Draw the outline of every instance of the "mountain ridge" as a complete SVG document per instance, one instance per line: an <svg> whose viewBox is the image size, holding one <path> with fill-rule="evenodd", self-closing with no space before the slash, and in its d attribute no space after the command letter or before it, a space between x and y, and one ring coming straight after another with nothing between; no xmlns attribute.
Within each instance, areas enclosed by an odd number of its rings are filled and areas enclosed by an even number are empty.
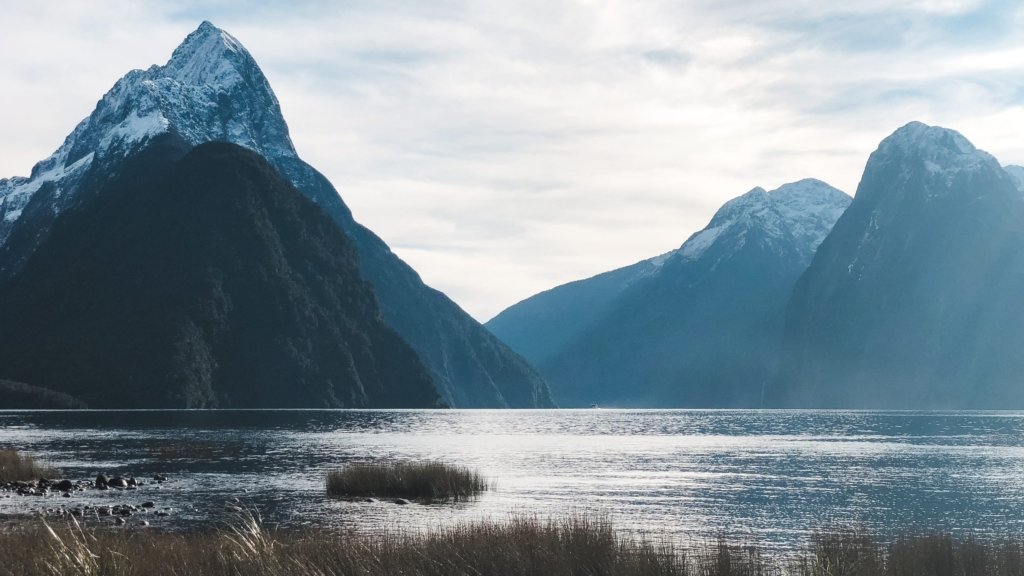
<svg viewBox="0 0 1024 576"><path fill-rule="evenodd" d="M436 407L438 394L416 354L382 321L372 290L359 274L354 245L332 221L256 153L231 143L212 142L193 147L176 135L162 135L118 166L119 170L95 181L96 190L83 189L83 200L56 217L52 231L15 277L0 285L0 364L8 376L82 399L94 408L244 408Z"/></svg>
<svg viewBox="0 0 1024 576"><path fill-rule="evenodd" d="M691 235L678 250L587 279L560 286L523 301L495 317L486 325L540 367L560 404L584 406L593 403L636 406L751 406L760 401L760 382L741 382L759 369L767 371L776 335L781 339L781 317L788 291L850 198L819 180L808 179L784 185L770 193L758 187L722 205L705 228ZM738 342L728 354L718 345ZM740 370L743 354L753 359ZM615 390L615 379L624 390Z"/></svg>
<svg viewBox="0 0 1024 576"><path fill-rule="evenodd" d="M501 343L446 296L424 284L418 274L402 260L373 232L357 223L331 182L297 156L276 97L255 60L237 39L205 20L173 53L167 64L129 72L104 95L92 113L76 127L54 154L34 166L31 176L0 179L0 278L14 276L48 235L55 218L78 201L78 191L91 173L106 173L112 164L144 146L158 134L173 133L192 145L223 139L260 153L303 194L317 204L356 242L361 273L372 284L385 319L418 352L448 404L465 407L553 407L545 381L525 360Z"/></svg>

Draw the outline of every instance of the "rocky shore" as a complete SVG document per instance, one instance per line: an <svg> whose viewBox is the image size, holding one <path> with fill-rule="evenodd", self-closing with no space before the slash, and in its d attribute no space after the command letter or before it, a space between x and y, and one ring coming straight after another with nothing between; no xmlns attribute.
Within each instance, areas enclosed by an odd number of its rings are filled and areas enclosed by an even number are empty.
<svg viewBox="0 0 1024 576"><path fill-rule="evenodd" d="M147 479L139 479L134 476L110 475L100 473L93 479L58 479L42 478L32 481L16 481L0 484L0 498L8 499L19 498L40 499L40 504L35 510L37 516L57 518L72 518L91 524L99 524L147 526L156 519L168 517L174 512L173 508L157 506L157 498L146 498L153 492L162 488L168 477L161 475L155 475ZM105 493L110 504L88 504L75 501L76 496L80 497L87 493Z"/></svg>

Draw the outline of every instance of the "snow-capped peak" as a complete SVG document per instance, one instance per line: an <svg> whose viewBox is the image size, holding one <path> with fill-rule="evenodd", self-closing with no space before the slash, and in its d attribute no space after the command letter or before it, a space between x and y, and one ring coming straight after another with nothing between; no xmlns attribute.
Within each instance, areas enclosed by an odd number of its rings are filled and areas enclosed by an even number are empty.
<svg viewBox="0 0 1024 576"><path fill-rule="evenodd" d="M186 84L197 85L207 84L225 87L231 83L242 80L239 68L255 65L255 61L241 43L228 33L218 28L208 21L204 21L176 48L167 64L162 67L161 74Z"/></svg>
<svg viewBox="0 0 1024 576"><path fill-rule="evenodd" d="M882 141L879 148L899 147L905 150L921 150L958 155L971 155L979 150L965 137L957 131L937 126L931 126L918 121L912 121L896 130L893 134Z"/></svg>
<svg viewBox="0 0 1024 576"><path fill-rule="evenodd" d="M28 178L0 179L0 198L5 214L0 223L0 246L4 242L30 200L48 181L57 189L50 202L53 213L61 212L74 198L80 178L92 163L122 158L138 150L158 134L173 132L194 145L214 140L226 140L257 151L273 163L297 159L278 101L265 77L253 58L237 39L209 22L204 22L175 49L167 64L129 72L105 94L89 117L81 122L53 155L37 164Z"/></svg>
<svg viewBox="0 0 1024 576"><path fill-rule="evenodd" d="M904 166L904 175L908 178L915 173L921 173L921 167L926 178L947 187L959 172L998 167L998 162L990 154L975 147L970 141L957 131L937 126L931 126L918 122L911 122L897 130L891 135L883 140L868 162L899 163Z"/></svg>
<svg viewBox="0 0 1024 576"><path fill-rule="evenodd" d="M981 173L1004 173L998 162L991 154L977 148L961 134L954 130L912 121L884 139L870 156L857 194L858 200L870 203L874 209L884 208L887 213L906 197L916 197L928 202L949 195L954 189L965 193L974 187L961 185Z"/></svg>
<svg viewBox="0 0 1024 576"><path fill-rule="evenodd" d="M678 251L679 256L688 259L697 259L722 238L728 236L736 240L737 248L742 247L747 231L756 226L770 238L790 240L798 251L812 255L851 201L850 197L841 191L819 180L805 179L784 185L770 192L759 186L724 204L716 213L707 227L691 236Z"/></svg>

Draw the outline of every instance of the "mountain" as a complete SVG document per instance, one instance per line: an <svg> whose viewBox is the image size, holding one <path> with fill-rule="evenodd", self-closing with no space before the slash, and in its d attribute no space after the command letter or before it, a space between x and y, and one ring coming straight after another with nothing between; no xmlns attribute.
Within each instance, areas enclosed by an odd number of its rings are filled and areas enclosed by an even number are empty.
<svg viewBox="0 0 1024 576"><path fill-rule="evenodd" d="M93 407L420 407L437 405L438 395L425 369L410 347L382 321L371 287L360 278L355 246L333 222L256 153L230 143L209 143L193 148L178 136L164 134L119 165L118 173L90 177L79 186L80 202L62 212L18 274L0 286L0 364L7 376L80 398Z"/></svg>
<svg viewBox="0 0 1024 576"><path fill-rule="evenodd" d="M553 360L590 328L613 310L621 295L637 282L655 273L676 251L665 254L589 278L568 283L537 294L508 308L486 323L486 327L535 365L542 366Z"/></svg>
<svg viewBox="0 0 1024 576"><path fill-rule="evenodd" d="M1003 167L1006 172L1010 175L1015 185L1019 191L1024 192L1024 166L1008 165Z"/></svg>
<svg viewBox="0 0 1024 576"><path fill-rule="evenodd" d="M769 192L759 187L725 204L704 229L690 237L679 249L627 267L552 289L515 305L488 322L487 327L538 366L550 385L556 401L565 406L605 405L679 407L747 407L760 405L762 389L780 351L785 306L796 280L811 262L814 252L851 200L843 193L818 180L802 180Z"/></svg>
<svg viewBox="0 0 1024 576"><path fill-rule="evenodd" d="M301 193L321 207L355 243L361 272L372 285L386 324L400 334L416 351L448 404L463 407L543 407L552 405L546 384L532 367L483 328L443 294L426 286L413 269L396 256L382 240L357 222L329 181L297 156L275 94L252 56L235 38L205 21L176 48L167 64L127 73L99 102L91 115L79 124L55 153L32 168L31 176L0 180L0 279L14 277L51 232L57 217L80 202L84 184L103 174L116 173L118 165L163 134L173 134L191 146L213 141L228 141L260 154Z"/></svg>
<svg viewBox="0 0 1024 576"><path fill-rule="evenodd" d="M787 311L786 362L771 394L771 403L788 406L887 408L1024 408L1024 392L1019 385L1024 368L1024 307L1020 298L1024 291L1024 201L1014 180L989 153L979 150L958 132L913 122L885 138L869 158L853 202L818 251L812 263L795 288Z"/></svg>

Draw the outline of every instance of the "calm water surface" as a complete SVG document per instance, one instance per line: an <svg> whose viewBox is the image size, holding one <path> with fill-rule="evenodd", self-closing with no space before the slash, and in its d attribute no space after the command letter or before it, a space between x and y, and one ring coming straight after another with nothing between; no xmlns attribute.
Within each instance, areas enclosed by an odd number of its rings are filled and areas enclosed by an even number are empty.
<svg viewBox="0 0 1024 576"><path fill-rule="evenodd" d="M302 411L94 411L82 412L0 411L0 446L34 452L72 478L94 477L98 472L170 477L164 486L148 485L136 492L83 492L71 498L0 498L0 518L65 505L155 501L159 507L173 507L172 515L153 524L184 529L224 521L224 500L237 497L260 510L266 522L283 526L330 526L365 530L429 528L460 521L525 513L546 517L582 512L606 514L624 531L665 535L684 542L725 535L783 548L799 543L815 528L857 524L888 536L904 532L939 529L999 535L1024 533L1024 412L947 412L557 410L547 411ZM324 472L348 461L433 458L476 467L496 482L496 489L475 501L461 504L400 506L386 502L351 503L324 495Z"/></svg>

